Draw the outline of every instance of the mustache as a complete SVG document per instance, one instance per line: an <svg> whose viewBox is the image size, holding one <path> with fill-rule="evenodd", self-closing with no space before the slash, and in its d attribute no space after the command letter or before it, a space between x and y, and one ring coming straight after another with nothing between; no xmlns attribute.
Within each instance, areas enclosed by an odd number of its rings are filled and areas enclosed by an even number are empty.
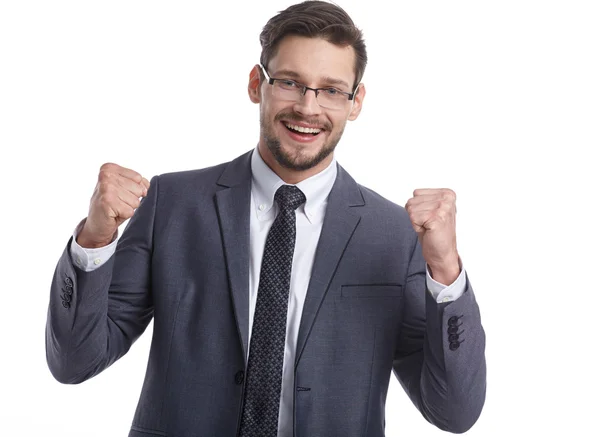
<svg viewBox="0 0 600 437"><path fill-rule="evenodd" d="M325 130L332 130L332 124L327 121L322 121L318 119L306 119L295 113L280 113L275 116L275 121L280 121L284 120L288 121L303 122L312 125L318 126Z"/></svg>

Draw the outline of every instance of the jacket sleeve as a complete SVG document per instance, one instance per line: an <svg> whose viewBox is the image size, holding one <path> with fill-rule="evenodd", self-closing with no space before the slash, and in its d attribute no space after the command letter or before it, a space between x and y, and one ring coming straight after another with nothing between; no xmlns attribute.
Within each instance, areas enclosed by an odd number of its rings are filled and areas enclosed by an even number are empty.
<svg viewBox="0 0 600 437"><path fill-rule="evenodd" d="M151 270L154 222L158 193L158 177L153 177L149 191L127 225L118 243L115 254L99 268L88 273L74 265L70 252L70 239L59 260L52 279L46 327L46 353L47 363L53 376L62 383L73 384L82 382L98 374L125 354L137 338L143 333L153 316L153 305L151 285Z"/></svg>
<svg viewBox="0 0 600 437"><path fill-rule="evenodd" d="M485 401L486 386L485 335L481 322L479 309L468 276L465 293L454 302L438 303L426 288L425 271L426 265L420 245L417 240L408 269L404 295L403 317L393 362L394 373L411 400L427 420L442 430L461 434L472 427L479 417Z"/></svg>

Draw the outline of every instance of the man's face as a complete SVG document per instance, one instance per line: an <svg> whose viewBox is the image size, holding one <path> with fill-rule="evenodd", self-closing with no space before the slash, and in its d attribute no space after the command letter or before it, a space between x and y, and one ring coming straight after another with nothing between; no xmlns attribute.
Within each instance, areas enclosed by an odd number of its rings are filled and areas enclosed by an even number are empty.
<svg viewBox="0 0 600 437"><path fill-rule="evenodd" d="M325 108L319 105L314 91L307 90L305 95L294 101L279 98L267 80L263 80L259 92L260 112L260 146L265 146L281 166L296 171L308 170L324 162L329 163L330 157L341 137L348 119L353 120L359 115L364 90L362 86L355 102L346 99L340 108L333 109ZM315 88L333 87L352 94L355 77L354 70L355 55L352 46L339 47L319 38L309 38L297 36L287 36L279 44L277 52L266 67L269 77L280 79L290 79L300 84ZM297 128L304 128L311 132L299 132Z"/></svg>

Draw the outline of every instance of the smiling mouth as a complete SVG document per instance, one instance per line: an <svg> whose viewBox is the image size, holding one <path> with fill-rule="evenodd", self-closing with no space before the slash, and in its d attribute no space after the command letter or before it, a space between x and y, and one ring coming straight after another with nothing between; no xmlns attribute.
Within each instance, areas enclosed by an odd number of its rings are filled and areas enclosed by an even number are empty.
<svg viewBox="0 0 600 437"><path fill-rule="evenodd" d="M317 136L324 130L319 128L312 128L300 126L296 125L292 123L282 121L282 124L290 131L296 134L307 136Z"/></svg>

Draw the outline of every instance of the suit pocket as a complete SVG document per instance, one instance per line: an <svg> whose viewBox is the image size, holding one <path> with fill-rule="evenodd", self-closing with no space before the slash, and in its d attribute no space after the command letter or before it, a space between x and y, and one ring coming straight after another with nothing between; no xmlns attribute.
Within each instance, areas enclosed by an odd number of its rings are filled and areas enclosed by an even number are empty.
<svg viewBox="0 0 600 437"><path fill-rule="evenodd" d="M402 296L403 286L399 284L372 284L370 285L342 285L341 290L342 298L374 298L397 297Z"/></svg>
<svg viewBox="0 0 600 437"><path fill-rule="evenodd" d="M167 433L160 431L149 429L144 428L137 426L132 426L129 433L128 437L167 437Z"/></svg>

